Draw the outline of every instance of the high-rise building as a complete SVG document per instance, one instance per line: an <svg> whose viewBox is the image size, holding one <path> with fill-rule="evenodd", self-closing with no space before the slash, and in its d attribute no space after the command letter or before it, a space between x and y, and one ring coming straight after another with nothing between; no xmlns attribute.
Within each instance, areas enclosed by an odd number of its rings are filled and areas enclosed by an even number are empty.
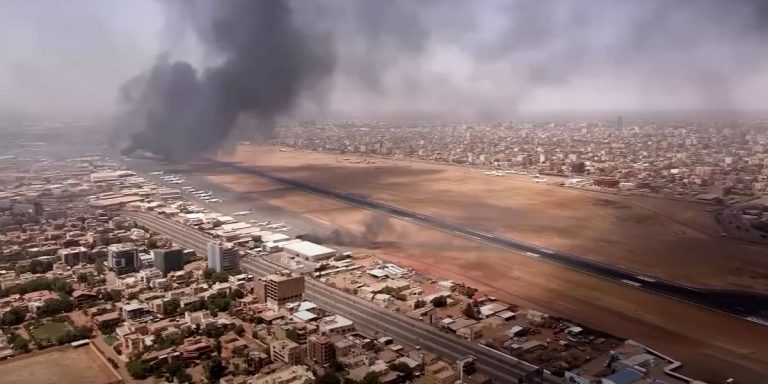
<svg viewBox="0 0 768 384"><path fill-rule="evenodd" d="M305 288L305 282L303 275L293 276L288 272L278 274L270 275L264 278L264 286L265 292L264 296L268 305L275 307L279 307L292 302L298 302L302 300L303 295Z"/></svg>
<svg viewBox="0 0 768 384"><path fill-rule="evenodd" d="M236 249L232 245L219 243L209 243L208 246L208 256L207 254L208 267L218 272L224 272L230 274L236 274L240 271L239 259L239 255Z"/></svg>
<svg viewBox="0 0 768 384"><path fill-rule="evenodd" d="M73 266L82 263L88 263L88 253L87 249L81 246L59 249L57 252L62 262L70 266Z"/></svg>
<svg viewBox="0 0 768 384"><path fill-rule="evenodd" d="M138 251L134 244L127 243L121 244L113 244L108 247L108 267L115 271L117 275L125 274L138 271L140 267L140 261Z"/></svg>
<svg viewBox="0 0 768 384"><path fill-rule="evenodd" d="M183 270L184 267L185 257L183 249L179 248L174 248L170 249L155 249L151 251L154 257L154 266L163 273L164 276L173 271Z"/></svg>
<svg viewBox="0 0 768 384"><path fill-rule="evenodd" d="M618 117L617 115L617 120L616 127L619 132L623 131L623 116L619 115Z"/></svg>
<svg viewBox="0 0 768 384"><path fill-rule="evenodd" d="M307 355L309 359L321 365L327 364L334 360L335 356L335 351L334 344L329 337L320 335L311 335L307 341Z"/></svg>

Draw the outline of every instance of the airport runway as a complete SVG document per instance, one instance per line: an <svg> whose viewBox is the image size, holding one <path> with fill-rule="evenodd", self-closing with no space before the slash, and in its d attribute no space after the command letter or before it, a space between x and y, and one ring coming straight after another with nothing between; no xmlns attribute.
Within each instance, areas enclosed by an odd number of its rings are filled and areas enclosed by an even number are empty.
<svg viewBox="0 0 768 384"><path fill-rule="evenodd" d="M430 216L359 197L352 194L338 191L292 179L277 176L253 166L247 166L235 163L220 163L242 172L253 174L287 186L370 210L383 213L396 218L426 226L498 247L521 253L530 257L553 263L596 276L710 309L768 326L768 295L755 292L698 288L651 276L645 275L592 260L576 255L551 249L490 233Z"/></svg>

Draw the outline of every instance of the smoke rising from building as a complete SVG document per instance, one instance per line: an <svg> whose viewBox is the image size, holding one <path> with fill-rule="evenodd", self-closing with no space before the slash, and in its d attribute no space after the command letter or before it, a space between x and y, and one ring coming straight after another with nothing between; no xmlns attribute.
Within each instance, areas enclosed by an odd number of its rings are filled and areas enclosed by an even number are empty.
<svg viewBox="0 0 768 384"><path fill-rule="evenodd" d="M351 231L337 228L327 232L316 232L300 235L302 239L323 244L374 249L380 246L386 245L391 246L395 236L395 229L388 217L380 214L373 214L366 219L360 231Z"/></svg>
<svg viewBox="0 0 768 384"><path fill-rule="evenodd" d="M121 123L139 123L144 127L133 135L131 145L123 152L130 153L137 149L143 149L171 160L180 160L189 158L216 147L224 141L241 117L255 121L255 129L269 133L278 114L290 111L304 91L318 85L320 80L330 74L333 64L333 55L323 41L305 33L295 25L290 5L283 1L232 0L219 2L197 1L181 1L169 3L169 12L175 12L186 20L205 48L218 56L219 63L204 69L198 69L188 62L161 59L148 71L129 81L121 91L121 99L127 106Z"/></svg>
<svg viewBox="0 0 768 384"><path fill-rule="evenodd" d="M236 127L268 137L276 120L282 117L413 117L482 119L506 119L528 111L723 109L768 109L764 91L768 85L768 8L763 1L627 1L595 0L575 2L561 1L385 1L372 0L260 1L212 1L166 1L168 17L193 30L205 59L192 63L163 58L124 86L120 94L125 108L118 121L120 130L135 132L129 152L139 148L173 159L183 159L218 149Z"/></svg>

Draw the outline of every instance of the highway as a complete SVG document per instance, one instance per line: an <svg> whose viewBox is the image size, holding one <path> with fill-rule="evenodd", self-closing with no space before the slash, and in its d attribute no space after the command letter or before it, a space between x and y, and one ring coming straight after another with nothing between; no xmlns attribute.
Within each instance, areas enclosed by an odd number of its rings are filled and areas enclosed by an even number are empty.
<svg viewBox="0 0 768 384"><path fill-rule="evenodd" d="M699 288L681 284L653 276L646 275L595 261L576 255L551 249L479 230L474 228L353 195L300 181L277 176L253 166L246 166L235 163L221 163L239 171L256 175L274 182L317 195L388 215L400 219L425 226L501 248L521 253L525 255L619 283L679 300L764 325L768 327L768 295L756 292Z"/></svg>
<svg viewBox="0 0 768 384"><path fill-rule="evenodd" d="M518 360L508 355L477 344L468 342L445 333L420 321L381 308L370 302L327 286L313 279L307 279L306 298L331 312L345 316L365 328L377 330L405 343L419 346L440 356L454 361L468 355L476 356L478 369L499 383L516 383L518 378L535 369L532 365ZM152 230L162 233L180 244L191 248L201 253L205 252L207 243L213 239L208 235L179 223L146 213L124 212L125 216L132 217ZM241 268L257 276L264 276L281 268L260 258L252 257L244 257L241 261ZM545 374L544 383L561 383L562 379Z"/></svg>

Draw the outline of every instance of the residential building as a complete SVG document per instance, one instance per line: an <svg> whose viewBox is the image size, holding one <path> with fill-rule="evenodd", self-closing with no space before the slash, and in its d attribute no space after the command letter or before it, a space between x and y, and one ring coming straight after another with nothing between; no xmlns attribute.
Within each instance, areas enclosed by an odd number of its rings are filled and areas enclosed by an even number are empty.
<svg viewBox="0 0 768 384"><path fill-rule="evenodd" d="M329 363L335 359L335 351L334 344L329 337L320 335L313 335L308 338L307 347L307 355L309 359L319 364L324 365Z"/></svg>
<svg viewBox="0 0 768 384"><path fill-rule="evenodd" d="M107 258L108 267L115 271L116 275L121 275L133 272L138 271L140 267L140 261L137 248L133 244L127 243L122 244L116 244L108 246L108 260Z"/></svg>
<svg viewBox="0 0 768 384"><path fill-rule="evenodd" d="M154 259L155 268L161 271L164 277L173 271L178 271L183 270L184 267L185 257L183 249L179 248L174 248L170 249L153 249L152 252Z"/></svg>
<svg viewBox="0 0 768 384"><path fill-rule="evenodd" d="M150 311L147 305L139 303L133 303L123 306L122 313L124 319L129 320L140 319L150 314Z"/></svg>
<svg viewBox="0 0 768 384"><path fill-rule="evenodd" d="M224 272L230 274L238 274L240 269L238 251L231 245L219 243L209 243L208 246L208 256L207 254L208 267L218 272Z"/></svg>
<svg viewBox="0 0 768 384"><path fill-rule="evenodd" d="M346 318L339 315L333 315L321 319L319 325L320 333L326 335L345 335L355 331L354 322Z"/></svg>
<svg viewBox="0 0 768 384"><path fill-rule="evenodd" d="M282 273L268 276L264 278L264 286L265 292L264 296L268 305L275 307L283 306L288 303L297 302L301 302L305 288L305 281L303 275L293 276L289 273Z"/></svg>
<svg viewBox="0 0 768 384"><path fill-rule="evenodd" d="M273 362L281 362L290 365L297 365L304 362L306 355L306 348L290 340L278 340L270 344L270 356Z"/></svg>
<svg viewBox="0 0 768 384"><path fill-rule="evenodd" d="M88 263L88 253L87 249L81 246L73 247L61 249L57 251L57 253L63 263L70 266L74 266L80 264Z"/></svg>
<svg viewBox="0 0 768 384"><path fill-rule="evenodd" d="M424 370L424 384L454 384L458 377L454 369L447 363L443 361L438 361L426 366Z"/></svg>
<svg viewBox="0 0 768 384"><path fill-rule="evenodd" d="M264 376L258 376L247 383L249 384L305 384L314 383L315 378L312 372L305 365L293 365L295 366L290 366L268 375Z"/></svg>

